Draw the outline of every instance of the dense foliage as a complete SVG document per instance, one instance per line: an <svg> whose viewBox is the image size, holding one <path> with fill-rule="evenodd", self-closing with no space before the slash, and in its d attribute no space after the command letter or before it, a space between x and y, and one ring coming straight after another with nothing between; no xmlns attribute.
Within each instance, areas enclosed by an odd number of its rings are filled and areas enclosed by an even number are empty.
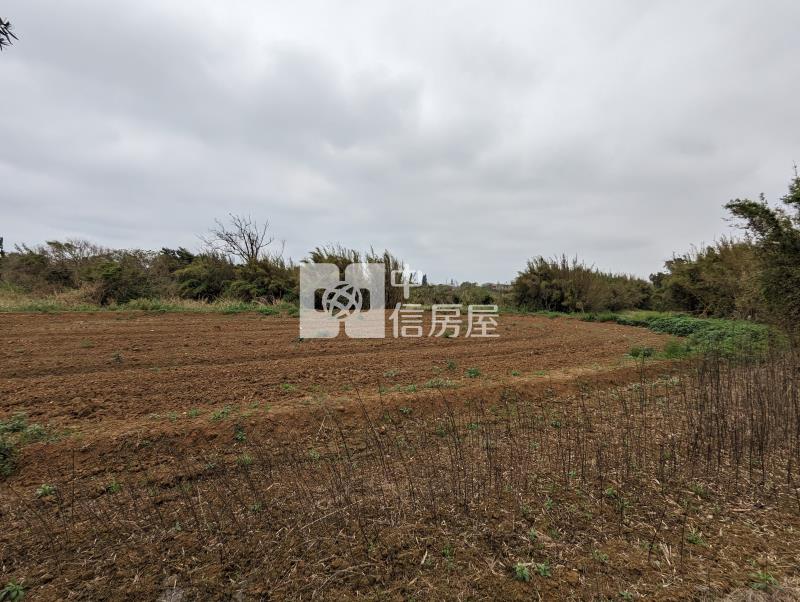
<svg viewBox="0 0 800 602"><path fill-rule="evenodd" d="M513 303L521 309L566 312L599 312L643 308L690 313L698 316L754 320L776 323L790 331L800 331L800 177L795 173L786 195L781 199L785 207L772 207L761 197L759 201L737 199L725 204L732 215L743 222L746 233L742 239L723 238L712 245L673 257L665 262L665 270L650 276L650 284L633 277L603 273L576 260L536 258L530 261L513 283Z"/></svg>
<svg viewBox="0 0 800 602"><path fill-rule="evenodd" d="M298 279L296 266L278 254L267 253L263 247L245 261L238 260L235 254L209 247L205 252L196 255L184 248L173 249L163 248L159 252L139 250L109 250L79 239L64 241L51 241L37 247L19 246L0 258L0 279L5 285L24 292L42 296L54 293L71 292L80 302L103 305L127 303L132 300L174 297L210 301L220 298L271 303L297 298Z"/></svg>
<svg viewBox="0 0 800 602"><path fill-rule="evenodd" d="M795 174L789 185L788 193L781 199L785 207L770 208L762 196L759 201L740 199L730 201L726 206L733 215L743 221L749 235L753 238L758 262L757 280L763 295L765 308L771 318L796 333L800 328L800 177L795 169Z"/></svg>
<svg viewBox="0 0 800 602"><path fill-rule="evenodd" d="M692 252L677 256L665 262L666 271L651 275L654 288L653 306L663 310L683 311L714 317L732 317L752 319L764 317L764 298L758 282L759 264L755 247L751 240L734 240L723 238L715 244Z"/></svg>
<svg viewBox="0 0 800 602"><path fill-rule="evenodd" d="M529 261L525 269L519 273L513 284L513 300L518 307L533 311L583 312L608 310L615 311L627 309L648 307L651 295L651 286L646 281L630 276L605 273L579 262L577 258L570 260L565 256L553 259L548 259L540 256Z"/></svg>
<svg viewBox="0 0 800 602"><path fill-rule="evenodd" d="M162 248L159 252L139 250L111 250L81 240L51 241L37 247L19 246L9 253L0 253L0 281L5 287L40 297L56 294L68 294L76 304L104 305L123 304L136 300L139 306L151 306L138 300L155 300L176 297L200 301L224 300L272 304L284 301L293 302L298 299L299 277L298 266L278 252L269 251L272 240L265 227L247 218L231 216L230 226L217 222L203 252L195 254L184 248ZM313 249L304 262L330 262L344 268L349 262L383 262L387 267L386 281L387 303L391 306L402 301L402 289L390 284L391 270L403 270L403 262L388 251L378 253L372 250L364 253L338 245L332 245ZM154 307L169 307L169 303L155 303Z"/></svg>

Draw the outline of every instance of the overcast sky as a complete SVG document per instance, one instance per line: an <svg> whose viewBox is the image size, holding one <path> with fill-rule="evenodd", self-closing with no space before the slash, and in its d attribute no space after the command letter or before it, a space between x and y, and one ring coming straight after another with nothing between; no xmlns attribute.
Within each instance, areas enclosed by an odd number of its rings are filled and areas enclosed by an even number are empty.
<svg viewBox="0 0 800 602"><path fill-rule="evenodd" d="M800 1L539 2L351 1L283 2L135 0L130 2L7 0L0 5L0 17L11 21L20 41L0 54L0 231L8 246L77 236L115 247L200 246L197 236L229 211L269 220L277 237L286 240L286 253L298 260L313 246L332 241L360 248L390 248L433 280L510 280L532 255L576 254L600 268L646 275L661 268L665 258L730 231L722 205L731 197L782 196L800 149Z"/></svg>

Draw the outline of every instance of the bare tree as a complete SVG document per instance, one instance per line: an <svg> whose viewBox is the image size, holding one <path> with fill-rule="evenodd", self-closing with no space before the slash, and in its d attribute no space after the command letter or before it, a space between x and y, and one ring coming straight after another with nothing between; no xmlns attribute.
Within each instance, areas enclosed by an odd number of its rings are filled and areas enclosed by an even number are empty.
<svg viewBox="0 0 800 602"><path fill-rule="evenodd" d="M0 51L6 46L12 45L12 40L16 40L18 39L11 30L12 28L10 21L5 21L0 17Z"/></svg>
<svg viewBox="0 0 800 602"><path fill-rule="evenodd" d="M229 224L225 224L219 220L215 220L216 226L210 230L210 236L201 239L212 248L229 256L236 257L246 264L254 263L266 256L268 247L275 241L274 236L268 235L269 221L260 224L248 216L229 214Z"/></svg>

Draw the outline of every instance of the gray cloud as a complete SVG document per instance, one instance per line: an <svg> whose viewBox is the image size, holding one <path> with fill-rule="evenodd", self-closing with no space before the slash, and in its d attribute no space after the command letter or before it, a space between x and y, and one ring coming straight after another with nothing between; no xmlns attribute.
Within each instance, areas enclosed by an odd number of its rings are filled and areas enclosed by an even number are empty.
<svg viewBox="0 0 800 602"><path fill-rule="evenodd" d="M476 2L349 3L174 2L101 3L10 0L1 15L13 22L21 40L0 56L3 82L0 160L3 235L12 243L81 235L110 246L198 245L197 235L228 211L268 218L295 259L319 243L339 241L358 247L389 247L435 279L507 280L534 254L576 253L598 267L647 275L673 253L728 232L722 204L732 196L781 195L793 160L800 158L800 69L795 29L800 7L793 1L641 4L633 1L536 5L511 1L500 8Z"/></svg>

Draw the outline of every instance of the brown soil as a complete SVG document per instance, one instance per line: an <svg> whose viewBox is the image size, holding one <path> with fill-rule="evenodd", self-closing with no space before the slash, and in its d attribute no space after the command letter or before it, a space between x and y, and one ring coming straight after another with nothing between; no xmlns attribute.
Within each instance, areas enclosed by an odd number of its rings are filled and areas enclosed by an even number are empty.
<svg viewBox="0 0 800 602"><path fill-rule="evenodd" d="M211 419L215 412L244 412L249 422L269 437L295 437L312 426L308 418L309 410L320 403L330 404L346 415L360 416L353 403L356 396L373 406L381 394L388 402L411 404L439 398L431 386L442 383L462 398L479 389L522 383L539 388L569 383L578 377L614 378L619 370L629 380L635 363L623 356L634 346L660 347L667 338L642 329L560 318L501 316L498 339L450 338L393 339L388 328L386 339L298 339L298 319L280 316L199 314L98 313L92 314L0 314L0 421L18 412L64 436L50 443L27 446L22 468L12 481L27 484L40 483L47 471L63 470L71 449L78 449L78 470L113 470L130 462L119 454L122 443L168 439L182 446L231 428ZM141 467L159 461L150 448L136 452L136 464ZM470 379L465 373L468 368L478 368L480 376Z"/></svg>
<svg viewBox="0 0 800 602"><path fill-rule="evenodd" d="M16 471L0 485L0 584L22 580L31 599L198 600L366 599L370 600L611 599L709 600L757 584L789 599L794 589L774 590L770 576L798 578L797 503L783 473L768 474L770 486L715 464L715 453L695 454L685 410L690 407L680 367L651 360L646 367L625 356L632 346L660 348L669 338L641 329L562 318L500 316L499 339L299 340L297 319L279 316L199 314L101 313L45 315L0 315L0 422L22 412L47 434L21 446ZM42 483L54 484L55 493L36 495ZM514 579L514 566L526 572L527 579Z"/></svg>

